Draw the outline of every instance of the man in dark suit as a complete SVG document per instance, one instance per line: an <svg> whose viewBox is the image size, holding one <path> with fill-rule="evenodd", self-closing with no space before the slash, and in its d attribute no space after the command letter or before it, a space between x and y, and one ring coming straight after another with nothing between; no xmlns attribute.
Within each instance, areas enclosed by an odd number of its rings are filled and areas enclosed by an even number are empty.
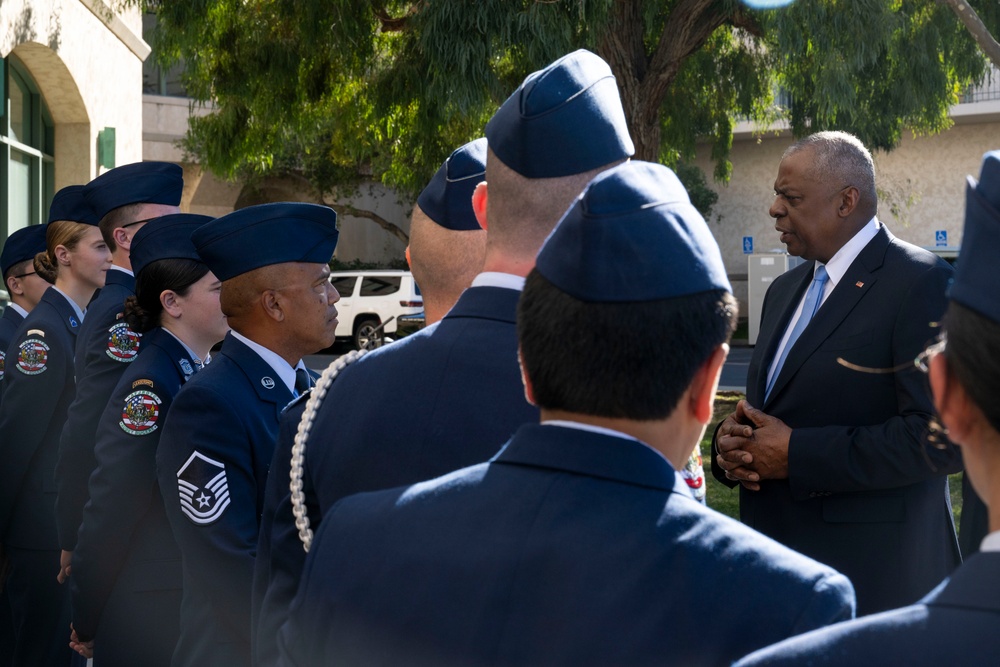
<svg viewBox="0 0 1000 667"><path fill-rule="evenodd" d="M1000 495L1000 414L995 397L1000 379L1000 299L995 288L996 259L1000 251L1000 150L985 154L979 183L970 178L966 191L966 214L961 257L950 293L950 304L943 320L947 341L928 350L923 368L928 369L936 407L954 442L961 445L967 476L989 507L990 533L981 543L981 552L972 556L937 588L917 604L811 632L757 652L739 663L739 667L757 667L763 665L844 665L954 665L992 667L1000 655L1000 635L996 631L1000 608Z"/></svg>
<svg viewBox="0 0 1000 667"><path fill-rule="evenodd" d="M846 578L698 504L677 472L708 423L736 309L717 244L673 172L660 165L631 161L596 177L542 247L518 307L518 340L527 397L540 408L541 423L525 424L491 461L412 486L346 497L326 514L306 564L301 585L280 640L284 665L357 664L466 665L725 665L753 645L851 616L854 598ZM692 641L708 622L713 629L711 641ZM732 604L719 606L717 597L738 589Z"/></svg>
<svg viewBox="0 0 1000 667"><path fill-rule="evenodd" d="M366 356L339 375L315 417L305 463L305 483L314 523L340 498L354 493L416 482L490 458L521 423L537 421L537 410L524 399L516 353L515 310L525 276L533 266L539 247L566 209L595 174L629 157L633 151L614 78L608 65L596 55L581 49L528 76L487 124L486 178L457 180L444 190L432 183L420 206L426 211L469 209L469 204L487 232L483 270L441 322ZM258 660L264 665L275 652L275 631L286 614L305 557L291 510L287 474L284 486L274 489L285 497L275 509L265 607L258 630ZM290 410L274 466L287 471L298 414ZM443 195L455 202L429 203Z"/></svg>
<svg viewBox="0 0 1000 667"><path fill-rule="evenodd" d="M953 270L932 254L896 239L875 217L877 206L872 158L856 137L840 132L821 132L801 140L786 151L779 166L770 213L790 254L810 260L775 280L764 300L760 334L748 371L747 398L717 429L712 473L729 487L740 483L740 512L743 523L848 575L857 589L859 613L868 613L914 602L960 563L947 490L947 473L961 469L961 459L952 446L939 449L928 444L928 423L933 411L925 380L911 362L934 335L945 304L945 290Z"/></svg>
<svg viewBox="0 0 1000 667"><path fill-rule="evenodd" d="M199 255L222 282L221 307L232 329L215 359L183 386L176 396L156 452L158 479L170 524L182 555L183 584L180 635L173 662L180 665L249 665L251 658L251 589L264 492L282 410L297 395L307 390L311 380L301 358L331 345L335 337L338 294L329 281L329 262L337 242L336 214L328 207L299 203L276 203L243 208L204 225L191 235Z"/></svg>

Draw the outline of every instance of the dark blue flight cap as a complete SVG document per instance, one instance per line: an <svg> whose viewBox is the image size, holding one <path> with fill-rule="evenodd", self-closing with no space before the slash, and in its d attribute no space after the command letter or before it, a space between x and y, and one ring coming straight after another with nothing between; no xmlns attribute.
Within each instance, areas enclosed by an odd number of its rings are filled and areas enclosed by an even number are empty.
<svg viewBox="0 0 1000 667"><path fill-rule="evenodd" d="M732 291L718 246L703 217L691 204L686 190L672 171L662 165L632 160L596 176L562 218L541 248L535 265L539 273L562 291L584 302L599 303L641 302L665 299L714 290Z"/></svg>
<svg viewBox="0 0 1000 667"><path fill-rule="evenodd" d="M46 237L47 225L34 225L17 230L8 237L0 254L0 273L5 281L9 268L21 262L32 259L39 253L46 250Z"/></svg>
<svg viewBox="0 0 1000 667"><path fill-rule="evenodd" d="M482 230L474 214L471 201L473 192L478 184L485 180L485 168L487 149L487 139L480 138L455 150L439 169L418 197L417 204L429 218L444 228L456 231Z"/></svg>
<svg viewBox="0 0 1000 667"><path fill-rule="evenodd" d="M85 199L83 192L85 185L71 185L63 188L55 194L51 203L48 219L50 223L59 220L67 220L96 226L100 219Z"/></svg>
<svg viewBox="0 0 1000 667"><path fill-rule="evenodd" d="M328 263L336 246L339 234L336 224L337 214L329 207L314 204L285 202L256 205L235 211L206 224L193 233L192 239L200 256L218 278L224 281L261 267L287 262Z"/></svg>
<svg viewBox="0 0 1000 667"><path fill-rule="evenodd" d="M615 79L608 64L597 55L581 49L559 59L544 69L529 75L522 84L502 105L487 124L486 133L490 149L506 166L527 178L550 178L578 174L630 157L634 152Z"/></svg>
<svg viewBox="0 0 1000 667"><path fill-rule="evenodd" d="M181 167L175 164L163 162L138 162L117 167L97 177L84 187L84 196L100 220L110 211L129 204L148 203L176 206L180 204L183 187L183 172Z"/></svg>
<svg viewBox="0 0 1000 667"><path fill-rule="evenodd" d="M978 183L971 177L967 177L965 223L960 256L957 263L954 280L949 293L950 299L967 307L996 322L1000 322L1000 292L995 288L997 259L1000 255L1000 150L985 153Z"/></svg>
<svg viewBox="0 0 1000 667"><path fill-rule="evenodd" d="M152 220L138 230L132 240L130 255L130 259L133 272L138 275L144 267L152 262L163 259L191 259L199 262L203 261L197 251L191 237L195 230L215 219L209 216L183 213L166 215Z"/></svg>

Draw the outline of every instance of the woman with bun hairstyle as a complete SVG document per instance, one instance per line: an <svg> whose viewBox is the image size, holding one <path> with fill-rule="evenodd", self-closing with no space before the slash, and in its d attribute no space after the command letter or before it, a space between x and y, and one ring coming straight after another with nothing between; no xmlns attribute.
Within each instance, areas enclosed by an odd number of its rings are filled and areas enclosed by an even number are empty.
<svg viewBox="0 0 1000 667"><path fill-rule="evenodd" d="M61 428L75 391L73 371L76 338L87 305L96 290L103 286L112 256L101 235L96 217L82 198L82 186L70 186L59 191L51 203L45 251L35 256L34 267L37 273L52 284L17 329L8 348L2 388L4 400L0 406L0 537L10 569L5 585L14 622L14 665L68 665L73 655L64 640L69 621L69 589L57 582L60 552L56 534L54 470Z"/></svg>
<svg viewBox="0 0 1000 667"><path fill-rule="evenodd" d="M917 359L918 367L928 372L938 418L947 431L947 440L939 434L933 438L939 447L950 446L948 439L961 447L966 475L988 508L990 531L982 541L979 553L972 555L942 583L913 605L841 623L795 637L756 652L740 661L736 667L756 667L764 665L840 665L853 667L869 665L955 665L993 667L1000 657L1000 635L997 631L1000 614L1000 400L1000 293L996 288L996 263L1000 253L1000 150L985 154L979 183L970 178L966 191L966 216L961 252L943 321L944 336Z"/></svg>
<svg viewBox="0 0 1000 667"><path fill-rule="evenodd" d="M183 384L202 367L212 346L223 339L229 327L218 303L222 284L201 261L190 239L192 232L213 218L198 215L174 214L154 219L137 232L131 245L131 263L136 275L136 294L126 300L124 317L131 329L143 336L139 356L124 371L100 419L95 445L96 469L89 481L89 501L84 510L70 576L73 607L71 647L103 667L142 665L152 667L169 665L178 640L182 585L180 554L167 519L156 476L156 448L173 400Z"/></svg>

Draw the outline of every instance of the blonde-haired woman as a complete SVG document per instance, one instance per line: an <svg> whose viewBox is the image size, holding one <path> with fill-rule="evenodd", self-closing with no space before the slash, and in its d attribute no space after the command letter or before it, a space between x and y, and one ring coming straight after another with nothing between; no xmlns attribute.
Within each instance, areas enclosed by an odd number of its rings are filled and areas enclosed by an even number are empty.
<svg viewBox="0 0 1000 667"><path fill-rule="evenodd" d="M8 347L2 389L4 399L0 408L0 515L0 537L10 570L5 584L14 620L14 665L68 665L73 655L65 638L69 623L69 597L67 587L57 582L60 554L56 535L54 470L61 429L75 389L73 370L75 341L86 307L96 290L102 287L112 256L97 226L97 220L81 196L82 186L71 186L59 191L51 204L45 251L35 256L35 270L53 284L21 324Z"/></svg>

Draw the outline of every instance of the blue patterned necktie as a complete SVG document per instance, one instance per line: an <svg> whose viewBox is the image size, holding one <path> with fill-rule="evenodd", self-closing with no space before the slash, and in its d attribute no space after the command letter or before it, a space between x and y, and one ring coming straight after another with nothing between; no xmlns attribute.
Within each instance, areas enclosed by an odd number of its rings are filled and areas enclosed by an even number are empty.
<svg viewBox="0 0 1000 667"><path fill-rule="evenodd" d="M309 375L305 368L296 368L295 375L296 375L295 382L295 391L297 395L301 395L311 387L311 380Z"/></svg>
<svg viewBox="0 0 1000 667"><path fill-rule="evenodd" d="M806 327L813 318L821 305L824 288L829 276L824 266L820 265L816 269L813 280L807 292L800 317L797 321L780 356L766 388L765 401L769 396L772 388L780 372L789 352Z"/></svg>

